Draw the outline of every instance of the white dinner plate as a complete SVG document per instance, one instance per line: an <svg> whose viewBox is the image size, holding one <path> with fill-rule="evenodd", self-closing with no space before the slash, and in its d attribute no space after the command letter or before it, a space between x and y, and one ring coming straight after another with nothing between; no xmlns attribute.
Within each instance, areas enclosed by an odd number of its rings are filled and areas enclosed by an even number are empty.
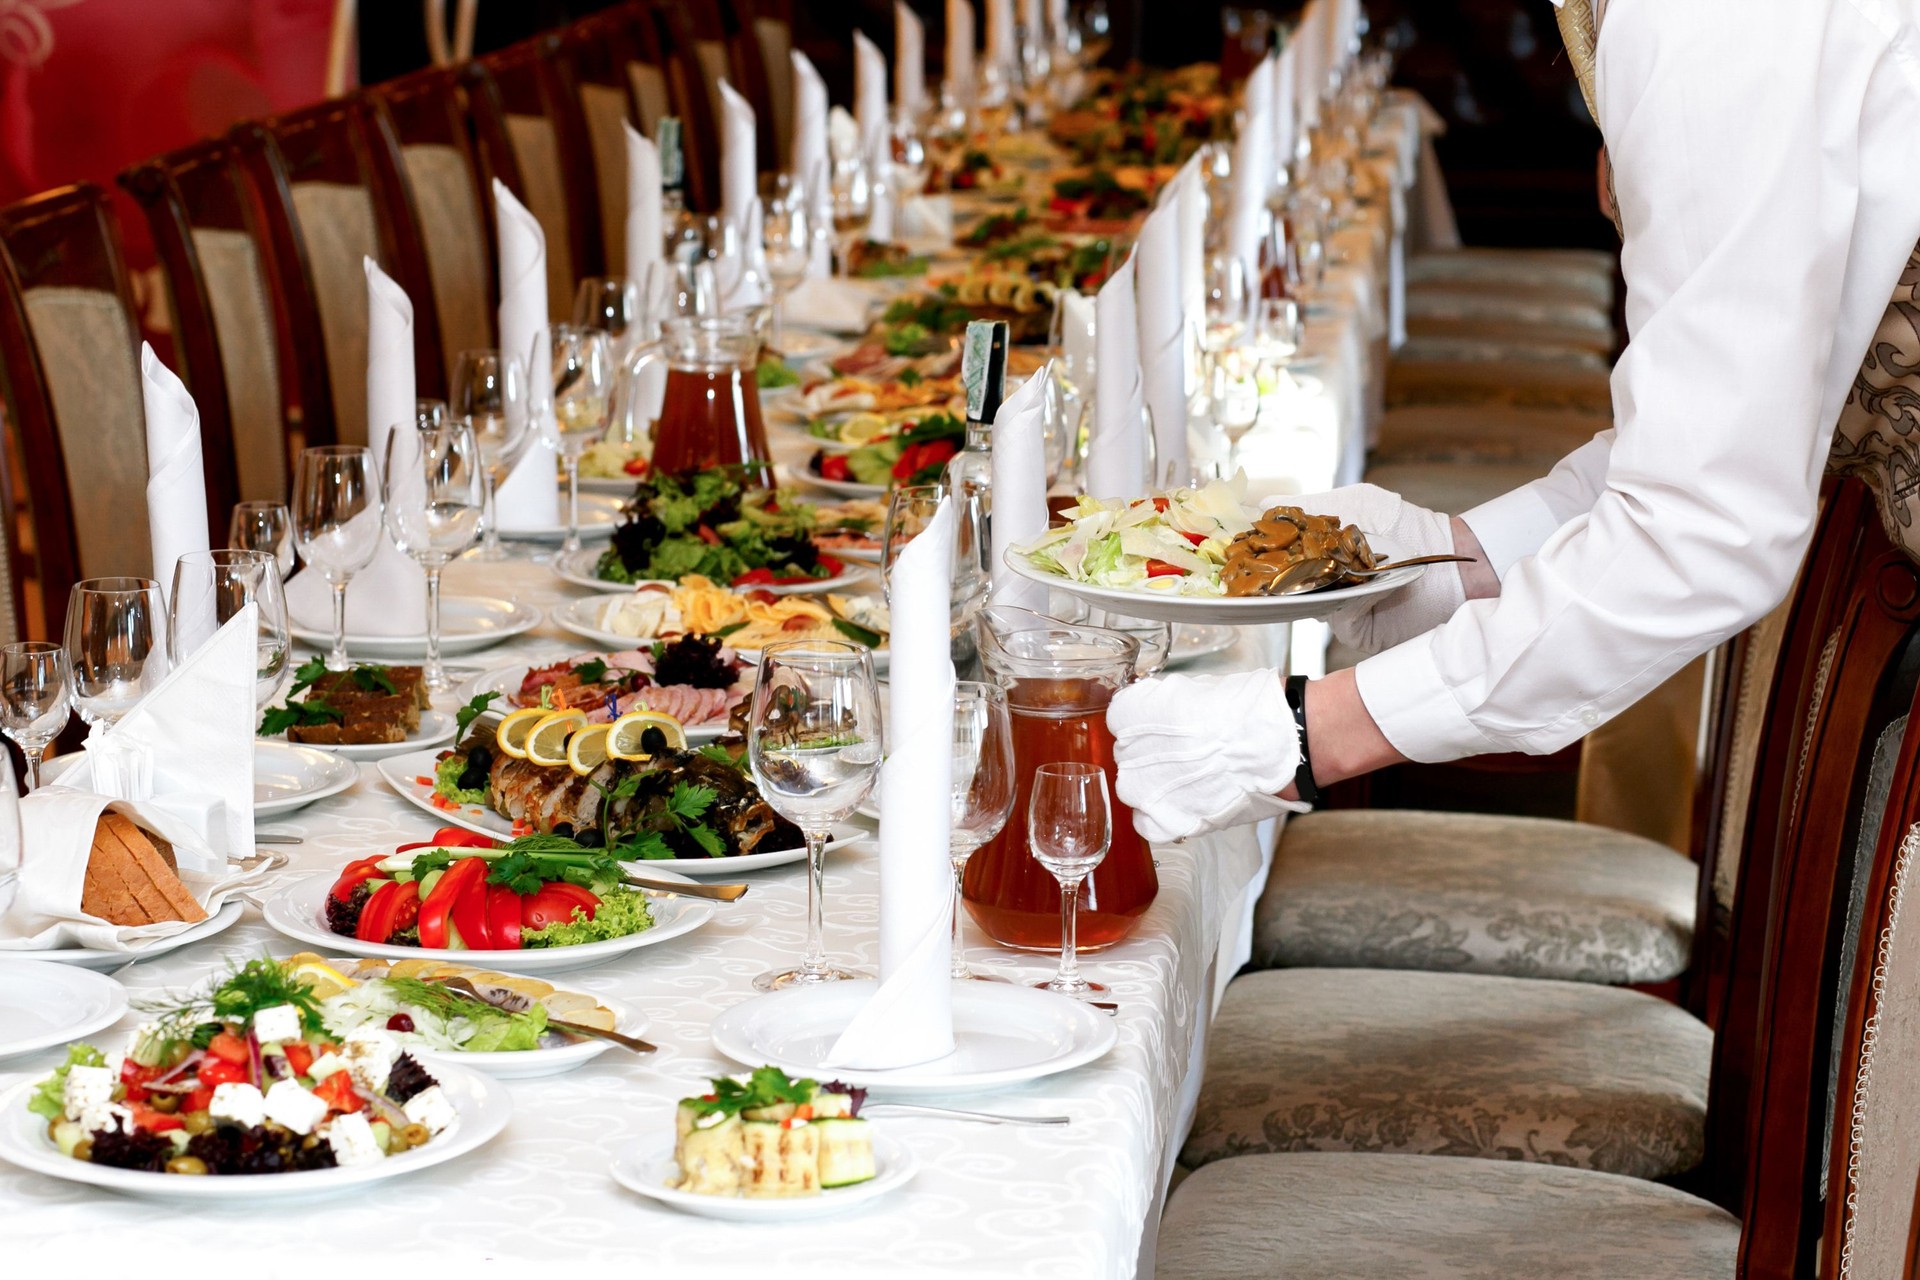
<svg viewBox="0 0 1920 1280"><path fill-rule="evenodd" d="M667 1114L660 1119L661 1137L627 1144L616 1156L610 1170L615 1181L641 1195L690 1214L730 1222L765 1223L803 1221L836 1215L867 1204L907 1183L917 1171L917 1160L905 1146L877 1129L873 1134L876 1177L864 1183L822 1191L819 1195L772 1198L752 1198L701 1194L672 1189L667 1183L678 1178L678 1167L674 1158L673 1117Z"/></svg>
<svg viewBox="0 0 1920 1280"><path fill-rule="evenodd" d="M356 744L294 744L322 751L346 760L369 761L440 745L452 739L458 725L454 715L429 708L421 712L419 728L399 742ZM266 741L277 744L285 744L285 735L277 735Z"/></svg>
<svg viewBox="0 0 1920 1280"><path fill-rule="evenodd" d="M590 494L617 498L621 504L633 496L636 486L644 478L639 476L607 477L591 477L582 475L577 481L582 495ZM586 509L583 501L583 516Z"/></svg>
<svg viewBox="0 0 1920 1280"><path fill-rule="evenodd" d="M0 957L0 1058L8 1058L79 1041L118 1021L129 1007L126 989L108 976L69 964L51 963L9 954Z"/></svg>
<svg viewBox="0 0 1920 1280"><path fill-rule="evenodd" d="M503 714L515 709L510 704L512 696L518 692L529 670L582 656L575 653L560 653L545 657L544 661L523 662L486 670L460 686L456 696L467 702L480 693L493 692L501 696L491 707ZM723 721L695 726L682 726L690 744L696 746L717 740L727 732L727 722ZM614 637L612 633L598 633L617 642L609 644L608 652L617 652L637 648L642 643L630 638ZM758 653L742 656L751 669L758 661ZM585 632L561 622L563 626L585 636ZM432 769L421 771L431 775Z"/></svg>
<svg viewBox="0 0 1920 1280"><path fill-rule="evenodd" d="M206 919L178 932L139 943L128 951L74 947L49 950L0 952L0 963L16 959L37 961L106 973L120 969L131 963L156 958L222 932L237 922L245 910L238 897L227 901Z"/></svg>
<svg viewBox="0 0 1920 1280"><path fill-rule="evenodd" d="M354 762L312 747L279 741L257 740L254 744L254 811L256 819L286 814L350 788L359 775ZM86 752L77 752L45 762L42 778L49 783L59 781L86 758Z"/></svg>
<svg viewBox="0 0 1920 1280"><path fill-rule="evenodd" d="M286 882L263 901L262 913L269 926L284 935L318 949L338 950L353 955L395 960L420 959L487 968L507 973L545 973L589 967L624 955L639 948L663 943L697 929L712 917L715 907L708 901L677 897L651 897L648 905L655 922L651 928L619 938L561 947L506 950L480 949L454 950L367 943L333 932L327 925L324 912L327 893L339 875L327 870ZM663 870L658 877L667 880L685 879Z"/></svg>
<svg viewBox="0 0 1920 1280"><path fill-rule="evenodd" d="M553 608L549 615L551 621L563 629L615 652L648 646L655 642L653 637L632 637L601 629L593 622L604 602L604 597L571 601ZM873 650L876 671L887 670L891 650L884 646ZM760 649L735 649L736 654L751 666L760 660ZM709 726L706 741L719 736L725 725ZM695 729L688 727L689 740L694 740ZM476 692L488 687L476 685ZM846 635L836 635L837 639L847 639Z"/></svg>
<svg viewBox="0 0 1920 1280"><path fill-rule="evenodd" d="M556 557L552 563L553 571L564 581L596 591L613 593L631 591L636 584L615 582L597 576L594 569L606 548L598 547L584 547L576 551ZM860 579L860 571L851 571L829 578L754 588L778 596L839 591ZM842 558L838 552L824 552L838 559Z"/></svg>
<svg viewBox="0 0 1920 1280"><path fill-rule="evenodd" d="M1203 597L1139 588L1110 588L1077 582L1035 566L1019 552L1008 552L1004 564L1017 575L1078 598L1088 604L1119 613L1163 621L1229 625L1270 624L1324 618L1362 600L1399 589L1414 582L1429 566L1419 565L1385 572L1363 584L1287 597Z"/></svg>
<svg viewBox="0 0 1920 1280"><path fill-rule="evenodd" d="M422 752L411 756L390 758L375 765L385 780L403 798L440 821L503 840L513 839L512 824L507 818L489 808L469 804L446 810L432 805L433 788L417 779L432 776L436 752ZM649 873L656 869L682 875L705 876L725 876L789 864L805 859L804 845L730 857L707 859L664 859L633 863L634 868ZM832 838L825 847L829 852L850 840L865 838L868 833L849 825L832 828Z"/></svg>
<svg viewBox="0 0 1920 1280"><path fill-rule="evenodd" d="M1238 638L1238 632L1231 626L1208 624L1180 623L1173 626L1173 637L1167 665L1172 666L1216 654L1231 648Z"/></svg>
<svg viewBox="0 0 1920 1280"><path fill-rule="evenodd" d="M608 538L621 518L622 498L606 494L590 492L583 489L579 497L578 511L579 517L578 534L583 540L593 541ZM502 525L499 532L503 539L524 541L555 542L563 541L569 531L565 521L565 495L563 490L561 495L560 522L553 525L519 526ZM631 485L625 492L631 493Z"/></svg>
<svg viewBox="0 0 1920 1280"><path fill-rule="evenodd" d="M443 598L441 648L443 657L479 651L526 632L539 624L542 616L540 610L530 605L483 597L450 596ZM350 655L356 660L419 660L425 653L427 640L423 619L421 632L398 635L361 635L349 633L345 638ZM312 630L295 623L290 629L294 638L323 653L332 647L332 630Z"/></svg>
<svg viewBox="0 0 1920 1280"><path fill-rule="evenodd" d="M458 1114L457 1124L422 1147L366 1165L259 1175L189 1176L120 1169L63 1156L48 1135L46 1121L27 1109L27 1098L38 1085L37 1079L21 1083L0 1096L0 1159L30 1171L130 1195L167 1201L198 1202L220 1201L251 1205L265 1200L328 1195L445 1163L478 1148L505 1127L513 1110L507 1087L479 1072L452 1064L437 1058L429 1068Z"/></svg>
<svg viewBox="0 0 1920 1280"><path fill-rule="evenodd" d="M960 981L951 986L956 1052L932 1062L899 1069L863 1070L827 1065L825 1059L841 1034L878 988L877 979L840 981L815 988L796 987L753 997L721 1013L710 1026L713 1045L724 1055L746 1065L772 1064L795 1076L834 1079L893 1094L927 1095L992 1089L1041 1078L1092 1062L1106 1053L1118 1038L1114 1019L1087 1003L1020 984Z"/></svg>
<svg viewBox="0 0 1920 1280"><path fill-rule="evenodd" d="M803 464L792 469L792 474L802 482L842 498L885 499L889 491L889 486L828 479L817 474L807 465Z"/></svg>
<svg viewBox="0 0 1920 1280"><path fill-rule="evenodd" d="M783 326L778 352L792 367L792 361L817 355L847 345L849 339L818 331L800 328L790 323ZM769 393L763 389L760 395L765 396Z"/></svg>

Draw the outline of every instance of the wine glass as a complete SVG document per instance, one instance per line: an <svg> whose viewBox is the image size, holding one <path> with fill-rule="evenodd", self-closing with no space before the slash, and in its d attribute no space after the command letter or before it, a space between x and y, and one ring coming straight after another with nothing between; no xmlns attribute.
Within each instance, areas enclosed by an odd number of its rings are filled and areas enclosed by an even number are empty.
<svg viewBox="0 0 1920 1280"><path fill-rule="evenodd" d="M951 810L950 860L954 874L951 977L957 980L978 978L967 962L961 931L961 884L966 863L974 851L999 834L1012 813L1016 794L1009 706L1005 689L990 683L962 681L955 684Z"/></svg>
<svg viewBox="0 0 1920 1280"><path fill-rule="evenodd" d="M970 498L957 508L951 581L952 620L956 637L965 631L989 591L987 530L976 498ZM901 486L890 493L882 537L881 564L883 597L889 601L893 571L903 548L928 527L949 491L943 483Z"/></svg>
<svg viewBox="0 0 1920 1280"><path fill-rule="evenodd" d="M885 755L879 698L869 649L839 641L801 641L771 645L762 650L747 732L749 763L756 783L773 809L802 828L808 853L808 941L799 967L758 977L754 985L762 991L843 980L855 975L828 965L823 942L823 853L833 825L850 816L870 793Z"/></svg>
<svg viewBox="0 0 1920 1280"><path fill-rule="evenodd" d="M498 485L508 477L533 441L528 419L526 380L520 360L503 358L497 349L463 350L457 358L450 391L449 412L469 422L482 455L485 482L484 539L473 558L495 563L509 558L498 535L495 498Z"/></svg>
<svg viewBox="0 0 1920 1280"><path fill-rule="evenodd" d="M1060 762L1041 765L1035 774L1028 812L1029 843L1033 856L1059 881L1062 891L1062 946L1058 973L1037 987L1077 998L1106 990L1079 975L1077 960L1077 912L1080 887L1106 856L1111 838L1111 819L1105 772L1097 765L1075 762Z"/></svg>
<svg viewBox="0 0 1920 1280"><path fill-rule="evenodd" d="M1228 350L1216 354L1211 358L1209 376L1209 402L1212 419L1226 437L1229 445L1225 474L1230 478L1240 467L1240 443L1258 422L1261 398L1258 380L1258 363L1246 353L1239 350Z"/></svg>
<svg viewBox="0 0 1920 1280"><path fill-rule="evenodd" d="M1285 368L1297 354L1303 336L1299 305L1294 299L1286 297L1263 297L1256 301L1253 317L1252 347L1262 364L1277 370Z"/></svg>
<svg viewBox="0 0 1920 1280"><path fill-rule="evenodd" d="M293 512L296 546L310 570L318 570L333 590L333 639L326 663L327 670L346 671L351 665L345 643L347 586L354 575L371 562L381 543L382 533L378 478L371 451L364 446L334 445L304 449L296 466Z"/></svg>
<svg viewBox="0 0 1920 1280"><path fill-rule="evenodd" d="M273 557L265 552L236 549L221 549L180 555L175 565L168 613L168 648L174 666L181 665L214 637L218 630L250 603L256 606L255 706L265 706L277 693L290 664L291 650L287 607L279 569Z"/></svg>
<svg viewBox="0 0 1920 1280"><path fill-rule="evenodd" d="M889 144L892 173L897 196L902 205L923 195L931 175L929 151L914 112L903 105L898 105L891 114Z"/></svg>
<svg viewBox="0 0 1920 1280"><path fill-rule="evenodd" d="M834 157L831 169L832 210L842 276L851 276L853 246L868 224L872 208L872 178L865 157L856 150L848 155Z"/></svg>
<svg viewBox="0 0 1920 1280"><path fill-rule="evenodd" d="M1203 348L1210 355L1239 345L1245 338L1251 321L1253 294L1244 262L1236 254L1220 253L1211 256L1207 262L1205 280L1205 322L1203 332Z"/></svg>
<svg viewBox="0 0 1920 1280"><path fill-rule="evenodd" d="M66 650L61 645L45 641L19 641L0 647L0 728L19 746L28 768L28 791L39 789L41 764L46 748L68 724L73 698L71 667ZM0 784L10 784L10 777Z"/></svg>
<svg viewBox="0 0 1920 1280"><path fill-rule="evenodd" d="M228 545L233 548L268 552L274 556L282 581L293 572L295 557L291 517L286 504L275 501L245 501L235 505L230 521Z"/></svg>
<svg viewBox="0 0 1920 1280"><path fill-rule="evenodd" d="M609 335L617 356L623 357L632 347L644 339L645 309L640 287L633 281L623 277L595 277L583 278L576 290L571 323L577 328L599 330Z"/></svg>
<svg viewBox="0 0 1920 1280"><path fill-rule="evenodd" d="M444 566L470 545L478 531L484 500L484 459L471 424L463 418L449 417L436 422L421 417L410 430L405 424L396 425L388 435L383 498L387 530L396 545L422 565L427 579L427 654L422 680L431 693L446 693L453 685L441 661L441 576Z"/></svg>
<svg viewBox="0 0 1920 1280"><path fill-rule="evenodd" d="M771 344L775 350L783 350L784 305L787 295L805 279L809 263L812 231L804 194L796 186L787 197L768 201L765 205L761 229L767 269L774 292Z"/></svg>
<svg viewBox="0 0 1920 1280"><path fill-rule="evenodd" d="M546 442L558 450L567 476L568 506L568 532L560 550L563 555L579 550L581 543L578 531L578 470L581 454L605 436L611 419L614 376L614 363L607 333L555 324L536 333L532 359L534 368L544 361L551 369L550 379L534 379L532 418Z"/></svg>
<svg viewBox="0 0 1920 1280"><path fill-rule="evenodd" d="M65 647L71 670L75 705L88 725L115 723L162 681L169 668L165 646L166 607L161 587L156 580L134 577L105 577L78 581L70 591L64 628Z"/></svg>

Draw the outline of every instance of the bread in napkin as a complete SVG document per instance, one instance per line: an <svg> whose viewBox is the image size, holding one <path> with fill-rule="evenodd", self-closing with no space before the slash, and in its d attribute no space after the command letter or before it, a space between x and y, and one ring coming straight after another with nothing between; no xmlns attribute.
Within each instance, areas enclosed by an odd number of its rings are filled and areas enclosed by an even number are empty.
<svg viewBox="0 0 1920 1280"><path fill-rule="evenodd" d="M120 813L106 812L98 819L90 852L81 905L84 912L117 925L135 926L170 921L197 923L208 916L180 879L170 842L142 829Z"/></svg>

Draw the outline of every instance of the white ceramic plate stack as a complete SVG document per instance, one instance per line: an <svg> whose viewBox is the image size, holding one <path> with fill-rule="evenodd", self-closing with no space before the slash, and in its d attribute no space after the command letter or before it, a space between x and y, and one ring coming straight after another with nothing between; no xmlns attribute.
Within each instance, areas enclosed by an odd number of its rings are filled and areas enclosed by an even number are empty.
<svg viewBox="0 0 1920 1280"><path fill-rule="evenodd" d="M540 623L541 611L532 606L494 598L453 596L442 599L442 657L477 652L524 633ZM357 661L377 660L384 662L424 659L427 641L424 617L419 632L402 635L361 635L350 633L344 638L350 655ZM332 631L317 631L295 625L290 629L295 639L323 653L331 647Z"/></svg>
<svg viewBox="0 0 1920 1280"><path fill-rule="evenodd" d="M593 541L607 538L620 521L624 495L631 495L634 481L626 481L624 489L613 493L591 492L582 484L578 507L578 536L584 540ZM563 522L555 525L527 526L516 527L503 525L499 532L502 539L521 541L558 542L565 540L569 527ZM566 499L562 493L562 515Z"/></svg>
<svg viewBox="0 0 1920 1280"><path fill-rule="evenodd" d="M129 1006L126 989L109 977L69 963L51 963L31 957L35 953L0 953L0 1060L80 1041L120 1020Z"/></svg>
<svg viewBox="0 0 1920 1280"><path fill-rule="evenodd" d="M827 1217L857 1208L907 1183L917 1171L917 1161L906 1147L881 1132L873 1133L876 1176L866 1182L823 1191L818 1195L777 1198L750 1198L700 1194L673 1189L667 1184L678 1179L678 1167L674 1157L673 1116L663 1116L660 1126L665 1136L656 1141L631 1143L617 1155L610 1170L614 1179L630 1190L684 1212L721 1221L760 1223L792 1222Z"/></svg>

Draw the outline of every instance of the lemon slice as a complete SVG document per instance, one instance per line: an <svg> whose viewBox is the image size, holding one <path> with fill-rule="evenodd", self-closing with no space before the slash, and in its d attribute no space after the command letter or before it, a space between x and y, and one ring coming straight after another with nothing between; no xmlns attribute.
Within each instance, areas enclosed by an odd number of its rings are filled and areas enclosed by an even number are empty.
<svg viewBox="0 0 1920 1280"><path fill-rule="evenodd" d="M643 748L642 741L647 729L658 728L665 737L670 749L680 751L687 749L687 739L682 725L677 719L667 714L648 710L636 710L621 716L610 726L605 752L616 760L647 760L651 754Z"/></svg>
<svg viewBox="0 0 1920 1280"><path fill-rule="evenodd" d="M331 965L323 961L313 960L297 964L290 970L290 976L296 979L304 979L312 982L314 999L324 1000L357 986L358 982L342 973Z"/></svg>
<svg viewBox="0 0 1920 1280"><path fill-rule="evenodd" d="M611 726L590 724L574 733L568 741L567 750L567 762L575 774L582 776L590 774L608 759L607 739Z"/></svg>
<svg viewBox="0 0 1920 1280"><path fill-rule="evenodd" d="M893 429L886 419L877 414L863 413L854 416L843 423L839 431L840 438L845 444L864 445L888 434Z"/></svg>
<svg viewBox="0 0 1920 1280"><path fill-rule="evenodd" d="M500 751L510 757L520 759L527 758L526 740L536 724L550 713L549 709L540 707L530 707L514 711L505 716L496 728L496 745Z"/></svg>
<svg viewBox="0 0 1920 1280"><path fill-rule="evenodd" d="M525 737L525 757L535 764L546 766L568 765L569 761L567 743L568 737L588 725L586 714L577 710L547 711Z"/></svg>

